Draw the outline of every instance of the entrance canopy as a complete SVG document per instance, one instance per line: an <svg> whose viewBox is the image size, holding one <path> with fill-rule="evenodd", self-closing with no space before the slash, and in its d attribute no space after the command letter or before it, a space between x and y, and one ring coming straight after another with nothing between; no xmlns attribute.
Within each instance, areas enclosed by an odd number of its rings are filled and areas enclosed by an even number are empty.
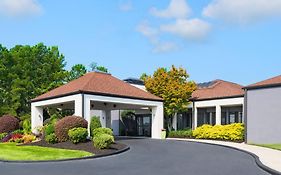
<svg viewBox="0 0 281 175"><path fill-rule="evenodd" d="M163 104L162 99L150 93L133 86L123 81L116 78L109 74L97 72L91 72L62 86L48 92L32 100L31 106L32 122L32 128L42 126L44 121L43 110L45 107L49 107L67 109L74 109L74 115L84 117L90 125L92 110L101 110L105 111L107 121L110 117L110 110L133 109L140 109L149 108L152 113L152 138L161 138L161 130L163 127Z"/></svg>

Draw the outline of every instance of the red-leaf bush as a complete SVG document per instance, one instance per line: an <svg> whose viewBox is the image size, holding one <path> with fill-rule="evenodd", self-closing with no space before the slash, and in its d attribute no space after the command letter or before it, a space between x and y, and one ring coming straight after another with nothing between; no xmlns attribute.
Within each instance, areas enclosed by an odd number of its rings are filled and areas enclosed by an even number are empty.
<svg viewBox="0 0 281 175"><path fill-rule="evenodd" d="M80 127L85 128L87 128L88 124L88 122L84 119L82 117L74 116L67 116L56 122L55 127L55 134L57 137L59 142L63 142L68 140L68 131L71 129Z"/></svg>
<svg viewBox="0 0 281 175"><path fill-rule="evenodd" d="M0 133L8 133L13 131L19 129L19 121L16 117L9 115L5 115L1 117L0 118Z"/></svg>

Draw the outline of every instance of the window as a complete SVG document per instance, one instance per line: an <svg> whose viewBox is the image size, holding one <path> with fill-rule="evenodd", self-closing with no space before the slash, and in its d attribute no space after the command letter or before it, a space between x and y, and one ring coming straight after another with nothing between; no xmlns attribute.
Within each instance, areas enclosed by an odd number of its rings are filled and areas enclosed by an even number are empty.
<svg viewBox="0 0 281 175"><path fill-rule="evenodd" d="M221 120L221 124L223 125L235 123L242 123L243 121L243 119L242 106L238 106L234 107L222 107Z"/></svg>
<svg viewBox="0 0 281 175"><path fill-rule="evenodd" d="M198 108L197 111L197 126L200 126L206 124L215 125L216 121L216 114L215 110L217 109L214 108Z"/></svg>
<svg viewBox="0 0 281 175"><path fill-rule="evenodd" d="M177 116L177 130L181 130L189 128L192 128L192 110L190 109L186 112L182 113L178 113Z"/></svg>

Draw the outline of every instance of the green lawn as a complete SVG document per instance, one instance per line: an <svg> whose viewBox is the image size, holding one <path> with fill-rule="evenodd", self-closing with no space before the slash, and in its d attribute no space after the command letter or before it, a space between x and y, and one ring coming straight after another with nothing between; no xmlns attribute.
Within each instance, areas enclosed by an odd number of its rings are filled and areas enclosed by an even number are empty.
<svg viewBox="0 0 281 175"><path fill-rule="evenodd" d="M268 148L279 150L281 151L281 144L255 144L255 145Z"/></svg>
<svg viewBox="0 0 281 175"><path fill-rule="evenodd" d="M0 143L0 159L3 160L56 160L74 158L78 158L87 156L91 156L94 154L87 152L83 151L69 150L63 149L51 148L35 146L16 146L16 144L12 143Z"/></svg>

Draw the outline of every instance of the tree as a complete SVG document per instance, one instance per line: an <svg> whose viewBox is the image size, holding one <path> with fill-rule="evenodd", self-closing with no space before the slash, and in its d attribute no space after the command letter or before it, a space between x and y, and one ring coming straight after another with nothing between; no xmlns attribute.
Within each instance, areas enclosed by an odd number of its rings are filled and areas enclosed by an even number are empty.
<svg viewBox="0 0 281 175"><path fill-rule="evenodd" d="M102 72L109 73L108 69L106 67L102 66L98 66L97 63L94 62L90 64L91 71L97 71Z"/></svg>
<svg viewBox="0 0 281 175"><path fill-rule="evenodd" d="M85 66L81 64L77 64L73 66L72 67L70 71L69 70L68 81L71 81L77 79L87 73L87 70Z"/></svg>
<svg viewBox="0 0 281 175"><path fill-rule="evenodd" d="M59 51L57 47L48 47L41 43L34 46L27 46L18 45L8 50L2 46L0 48L0 92L1 96L0 103L0 115L7 113L19 116L23 116L30 113L30 100L44 93L61 85L65 82L67 75L67 71L64 70L65 64L64 57Z"/></svg>
<svg viewBox="0 0 281 175"><path fill-rule="evenodd" d="M153 94L160 97L164 99L164 109L165 117L167 117L168 129L171 130L171 118L177 113L186 111L189 103L189 100L194 90L196 90L196 86L195 82L188 80L189 76L188 72L183 68L177 68L173 65L170 70L163 68L159 68L154 72L153 76L147 76L145 79L145 86L148 91Z"/></svg>
<svg viewBox="0 0 281 175"><path fill-rule="evenodd" d="M145 73L143 73L140 77L141 80L145 81L145 79L149 76Z"/></svg>

